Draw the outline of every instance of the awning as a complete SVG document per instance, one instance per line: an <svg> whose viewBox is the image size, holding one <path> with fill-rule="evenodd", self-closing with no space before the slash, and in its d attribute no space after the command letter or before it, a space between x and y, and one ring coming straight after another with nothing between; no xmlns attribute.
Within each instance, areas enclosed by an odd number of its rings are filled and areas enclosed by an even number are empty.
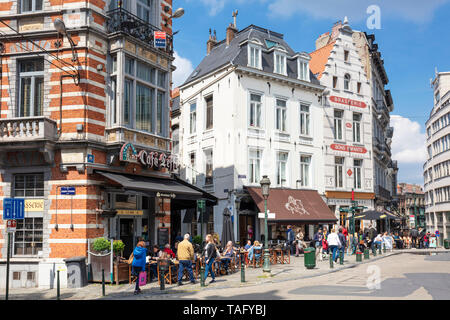
<svg viewBox="0 0 450 320"><path fill-rule="evenodd" d="M277 189L275 188L270 190L267 203L268 209L271 213L275 213L275 219L271 219L268 221L285 222L310 222L331 223L336 222L337 218L322 199L316 190ZM264 212L264 200L261 192L261 188L251 187L246 187L250 195L255 202L260 212Z"/></svg>
<svg viewBox="0 0 450 320"><path fill-rule="evenodd" d="M126 189L137 191L144 192L150 196L157 196L158 194L162 197L169 197L175 199L183 199L190 200L201 199L203 194L202 193L176 181L176 180L170 178L166 179L124 174L114 173L102 171L95 171L100 175L121 185Z"/></svg>
<svg viewBox="0 0 450 320"><path fill-rule="evenodd" d="M377 220L381 219L382 220L386 219L395 220L400 220L400 218L395 216L387 211L388 210L378 211L373 210L369 210L362 213L357 213L355 217L353 218L356 220ZM348 217L347 220L351 219L351 217Z"/></svg>

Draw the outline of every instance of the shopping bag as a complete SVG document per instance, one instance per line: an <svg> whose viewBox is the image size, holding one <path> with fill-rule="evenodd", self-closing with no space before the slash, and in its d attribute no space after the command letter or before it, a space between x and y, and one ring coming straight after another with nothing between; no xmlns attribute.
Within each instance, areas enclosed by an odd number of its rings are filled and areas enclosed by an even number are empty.
<svg viewBox="0 0 450 320"><path fill-rule="evenodd" d="M147 282L147 275L146 271L143 271L139 273L139 286L145 286Z"/></svg>

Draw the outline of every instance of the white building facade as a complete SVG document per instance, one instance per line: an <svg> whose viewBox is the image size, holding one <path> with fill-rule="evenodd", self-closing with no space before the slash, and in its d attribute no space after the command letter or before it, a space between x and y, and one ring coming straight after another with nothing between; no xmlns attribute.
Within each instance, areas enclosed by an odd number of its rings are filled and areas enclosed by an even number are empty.
<svg viewBox="0 0 450 320"><path fill-rule="evenodd" d="M320 97L324 88L309 71L310 55L294 52L283 39L283 35L252 25L239 32L231 24L227 31L227 39L218 43L213 35L208 42L208 54L194 72L180 88L180 157L185 179L220 198L218 204L214 209L214 231L220 235L222 230L222 213L227 207L236 218L236 198L245 186L258 186L263 175L271 179L271 188L314 189L322 195L325 191L323 172L323 121L324 115ZM238 227L245 232L245 227L239 224L254 224L255 238L259 239L263 226L263 220L251 215L234 224L235 237L238 237ZM192 227L183 223L185 232Z"/></svg>
<svg viewBox="0 0 450 320"><path fill-rule="evenodd" d="M434 94L434 106L426 123L427 137L426 145L427 145L428 158L424 165L425 216L426 218L426 228L431 232L438 230L441 235L439 241L441 246L443 239L449 238L450 224L450 120L450 72L439 72L436 76L432 83Z"/></svg>

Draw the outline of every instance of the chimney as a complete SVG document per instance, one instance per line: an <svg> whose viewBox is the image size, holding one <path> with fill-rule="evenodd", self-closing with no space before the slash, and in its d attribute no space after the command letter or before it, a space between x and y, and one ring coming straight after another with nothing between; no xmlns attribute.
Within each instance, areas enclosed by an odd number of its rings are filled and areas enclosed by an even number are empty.
<svg viewBox="0 0 450 320"><path fill-rule="evenodd" d="M236 27L235 27L231 22L226 31L226 42L228 47L229 45L234 38L235 36L238 31Z"/></svg>
<svg viewBox="0 0 450 320"><path fill-rule="evenodd" d="M207 55L209 55L212 50L215 46L217 43L216 32L214 29L214 37L211 33L211 29L209 29L209 40L207 42Z"/></svg>
<svg viewBox="0 0 450 320"><path fill-rule="evenodd" d="M343 26L342 21L339 21L335 23L332 28L332 32L330 42L332 42L336 40L339 35L339 31ZM348 21L347 22L348 24Z"/></svg>

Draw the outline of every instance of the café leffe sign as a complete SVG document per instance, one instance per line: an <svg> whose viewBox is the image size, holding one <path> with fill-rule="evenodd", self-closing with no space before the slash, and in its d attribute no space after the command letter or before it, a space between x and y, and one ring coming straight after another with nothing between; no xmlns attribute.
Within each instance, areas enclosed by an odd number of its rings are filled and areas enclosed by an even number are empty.
<svg viewBox="0 0 450 320"><path fill-rule="evenodd" d="M335 96L330 96L330 101L335 103L347 105L360 108L366 108L367 106L364 102L350 99L346 98L339 97Z"/></svg>
<svg viewBox="0 0 450 320"><path fill-rule="evenodd" d="M162 152L150 151L142 150L138 152L135 148L131 143L127 143L122 146L119 157L119 160L124 162L139 163L144 166L155 169L166 168L170 171L175 171L178 167L177 160L174 155L168 155Z"/></svg>

